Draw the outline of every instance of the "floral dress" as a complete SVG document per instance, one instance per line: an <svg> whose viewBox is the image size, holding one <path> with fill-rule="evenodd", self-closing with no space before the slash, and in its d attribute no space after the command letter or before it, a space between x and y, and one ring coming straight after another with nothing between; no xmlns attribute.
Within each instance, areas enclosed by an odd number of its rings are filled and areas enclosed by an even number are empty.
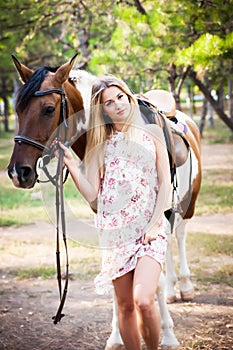
<svg viewBox="0 0 233 350"><path fill-rule="evenodd" d="M99 235L99 244L102 251L102 268L100 273L95 279L96 292L103 295L112 289L112 280L113 280L136 268L137 258L147 255L153 258L161 264L163 264L165 257L167 243L166 228L166 219L164 217L158 229L158 234L156 239L143 246L142 242L143 230L150 220L154 211L158 187L158 180L156 168L156 156L155 145L153 141L145 132L139 131L137 140L133 141L126 138L126 134L122 132L116 132L110 140L106 141L104 157L104 175L102 179L98 197L98 211L96 219L96 223Z"/></svg>

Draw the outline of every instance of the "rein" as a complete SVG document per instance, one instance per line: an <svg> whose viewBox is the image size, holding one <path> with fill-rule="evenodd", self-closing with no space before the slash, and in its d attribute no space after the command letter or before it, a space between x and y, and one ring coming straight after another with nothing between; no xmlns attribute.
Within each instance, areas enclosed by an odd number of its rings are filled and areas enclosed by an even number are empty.
<svg viewBox="0 0 233 350"><path fill-rule="evenodd" d="M48 178L56 188L56 203L55 201L56 209L56 255L57 277L60 301L60 304L57 310L56 315L52 317L54 324L58 323L64 315L62 312L66 297L68 288L69 272L69 264L66 234L65 212L64 201L63 185L68 175L68 170L63 180L63 167L64 151L59 148L59 158L55 177L51 176L46 166L53 156L56 147L50 148L35 140L23 135L16 135L14 141L20 144L25 143L45 152L45 154L42 158L42 164L38 167L43 170ZM46 90L36 91L33 96L38 97L54 93L61 95L60 113L60 117L58 129L57 140L60 141L62 136L62 127L64 124L64 143L67 144L67 140L69 125L68 121L69 113L67 100L64 89L51 88ZM60 247L60 221L61 223L61 229L66 255L66 262L65 283L62 291L61 274Z"/></svg>

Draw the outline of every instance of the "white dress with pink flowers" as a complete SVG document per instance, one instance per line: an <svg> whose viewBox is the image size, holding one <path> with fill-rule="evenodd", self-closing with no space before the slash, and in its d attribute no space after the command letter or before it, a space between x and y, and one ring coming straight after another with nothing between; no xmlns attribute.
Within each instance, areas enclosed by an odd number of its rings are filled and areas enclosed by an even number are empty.
<svg viewBox="0 0 233 350"><path fill-rule="evenodd" d="M111 140L107 141L105 146L104 165L105 170L100 189L98 199L98 211L96 219L96 223L99 234L99 243L102 250L102 268L100 273L95 279L96 292L103 295L112 289L112 280L121 276L134 269L138 258L147 255L153 258L161 264L164 262L167 244L166 229L167 223L165 217L158 229L158 234L156 239L145 245L142 244L142 240L143 230L151 218L155 207L158 188L158 181L156 167L156 158L155 145L152 139L144 132L140 130L136 141L128 140L123 132L115 132Z"/></svg>

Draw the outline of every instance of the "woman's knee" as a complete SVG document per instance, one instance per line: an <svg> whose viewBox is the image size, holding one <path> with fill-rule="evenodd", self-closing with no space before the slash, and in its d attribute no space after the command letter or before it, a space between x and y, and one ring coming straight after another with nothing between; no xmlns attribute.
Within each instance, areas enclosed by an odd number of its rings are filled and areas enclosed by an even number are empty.
<svg viewBox="0 0 233 350"><path fill-rule="evenodd" d="M128 301L124 302L118 303L119 314L123 315L125 317L129 316L133 314L135 310L135 306L133 302L129 302Z"/></svg>
<svg viewBox="0 0 233 350"><path fill-rule="evenodd" d="M140 313L148 316L153 312L154 308L154 298L153 296L139 295L135 295L134 298L134 302L137 309Z"/></svg>

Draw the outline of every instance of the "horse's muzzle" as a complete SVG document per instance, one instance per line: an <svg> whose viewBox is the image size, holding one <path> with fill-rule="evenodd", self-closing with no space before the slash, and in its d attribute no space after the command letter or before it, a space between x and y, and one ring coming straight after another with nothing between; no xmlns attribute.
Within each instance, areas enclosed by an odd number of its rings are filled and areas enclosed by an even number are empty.
<svg viewBox="0 0 233 350"><path fill-rule="evenodd" d="M23 188L28 189L32 188L35 184L37 179L37 176L35 172L30 166L24 165L22 166L15 166L11 169L12 168L8 168L8 175L12 181L15 187Z"/></svg>

